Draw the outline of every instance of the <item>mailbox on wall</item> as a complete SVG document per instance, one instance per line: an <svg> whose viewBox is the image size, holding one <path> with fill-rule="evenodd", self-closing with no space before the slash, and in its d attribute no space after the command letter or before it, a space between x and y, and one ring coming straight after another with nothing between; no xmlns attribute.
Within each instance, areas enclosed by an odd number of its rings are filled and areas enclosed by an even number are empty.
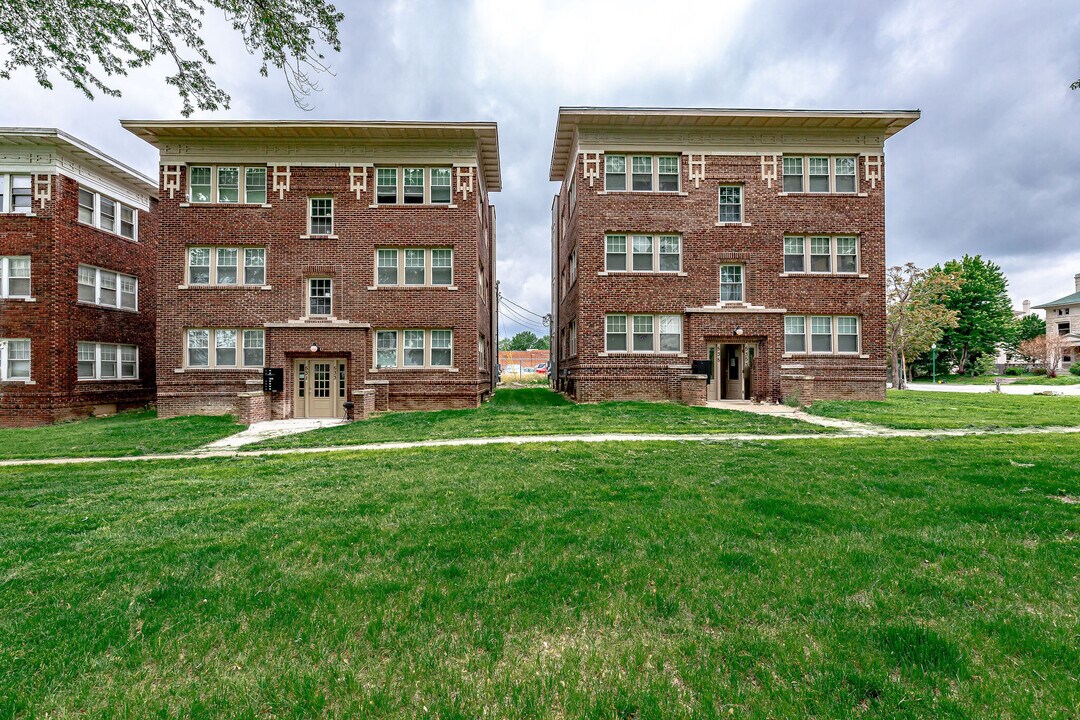
<svg viewBox="0 0 1080 720"><path fill-rule="evenodd" d="M264 368L263 377L263 392L282 392L284 388L284 372L283 368Z"/></svg>
<svg viewBox="0 0 1080 720"><path fill-rule="evenodd" d="M708 360L694 360L692 363L692 368L691 370L692 374L706 375L711 382L712 380L712 369L713 363Z"/></svg>

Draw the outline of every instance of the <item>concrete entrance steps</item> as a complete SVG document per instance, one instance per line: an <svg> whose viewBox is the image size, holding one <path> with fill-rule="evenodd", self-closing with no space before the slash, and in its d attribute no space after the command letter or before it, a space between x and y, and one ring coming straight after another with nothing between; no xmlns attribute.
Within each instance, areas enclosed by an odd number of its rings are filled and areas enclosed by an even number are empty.
<svg viewBox="0 0 1080 720"><path fill-rule="evenodd" d="M208 451L241 447L272 438L301 433L321 428L345 424L345 420L333 418L303 418L266 421L252 424L245 430L237 434L218 440L199 449Z"/></svg>

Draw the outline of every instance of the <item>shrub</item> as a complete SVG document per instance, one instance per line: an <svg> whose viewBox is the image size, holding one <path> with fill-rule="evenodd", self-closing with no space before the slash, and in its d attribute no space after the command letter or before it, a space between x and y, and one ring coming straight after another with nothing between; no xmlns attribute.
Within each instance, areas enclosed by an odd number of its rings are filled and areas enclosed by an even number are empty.
<svg viewBox="0 0 1080 720"><path fill-rule="evenodd" d="M1069 371L1071 375L1080 376L1080 362L1073 362L1070 366Z"/></svg>
<svg viewBox="0 0 1080 720"><path fill-rule="evenodd" d="M1021 376L1023 373L1023 369L1019 368L1010 367L1006 369L1004 374L1007 376Z"/></svg>
<svg viewBox="0 0 1080 720"><path fill-rule="evenodd" d="M1032 369L1032 374L1037 375L1047 375L1047 369L1042 367L1037 367Z"/></svg>

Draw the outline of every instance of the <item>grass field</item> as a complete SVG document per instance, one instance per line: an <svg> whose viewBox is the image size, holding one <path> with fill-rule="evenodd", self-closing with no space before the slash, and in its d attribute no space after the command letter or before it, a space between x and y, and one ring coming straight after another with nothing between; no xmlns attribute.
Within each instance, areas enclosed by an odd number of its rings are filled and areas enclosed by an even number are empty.
<svg viewBox="0 0 1080 720"><path fill-rule="evenodd" d="M79 457L136 455L192 449L242 430L233 418L225 416L190 416L159 420L153 410L127 411L113 416L32 428L0 429L0 459L58 457L70 456Z"/></svg>
<svg viewBox="0 0 1080 720"><path fill-rule="evenodd" d="M810 406L809 412L819 416L850 420L901 429L1035 427L1049 427L1080 426L1080 397L1021 396L998 394L971 394L889 390L886 402L852 401L819 401Z"/></svg>
<svg viewBox="0 0 1080 720"><path fill-rule="evenodd" d="M1080 443L1049 435L955 439L840 439L730 444L654 443L466 448L245 459L0 469L0 717L340 718L350 717L515 718L1073 718L1080 703L1080 504Z"/></svg>
<svg viewBox="0 0 1080 720"><path fill-rule="evenodd" d="M993 385L996 380L1001 380L1003 384L1060 386L1065 385L1075 385L1080 384L1080 376L1076 376L1066 372L1061 372L1057 377L1051 378L1044 375L1027 374L1019 376L984 375L980 376L958 375L938 375L937 379L940 383L949 384L958 384ZM922 383L932 383L929 378L921 378L913 382Z"/></svg>
<svg viewBox="0 0 1080 720"><path fill-rule="evenodd" d="M251 447L302 447L344 445L374 442L499 436L604 433L820 433L831 429L789 419L670 403L612 402L593 404L576 404L546 388L502 388L478 409L388 413L360 422L269 440Z"/></svg>

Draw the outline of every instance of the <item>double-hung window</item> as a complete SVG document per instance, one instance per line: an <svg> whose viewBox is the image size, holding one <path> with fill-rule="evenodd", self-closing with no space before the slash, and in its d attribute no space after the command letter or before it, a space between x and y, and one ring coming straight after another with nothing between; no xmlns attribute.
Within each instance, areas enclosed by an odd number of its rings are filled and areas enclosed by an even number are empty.
<svg viewBox="0 0 1080 720"><path fill-rule="evenodd" d="M633 353L678 353L682 346L682 317L678 315L642 315L610 314L605 316L605 352L625 352L629 349Z"/></svg>
<svg viewBox="0 0 1080 720"><path fill-rule="evenodd" d="M662 315L658 317L659 323L659 348L660 352L679 352L681 349L681 331L682 317L677 315Z"/></svg>
<svg viewBox="0 0 1080 720"><path fill-rule="evenodd" d="M654 340L653 336L654 328L654 318L650 315L634 315L632 318L633 329L632 336L632 347L635 352L652 352L654 349Z"/></svg>
<svg viewBox="0 0 1080 720"><path fill-rule="evenodd" d="M29 381L31 368L31 341L27 339L0 339L0 380L7 381Z"/></svg>
<svg viewBox="0 0 1080 720"><path fill-rule="evenodd" d="M856 174L856 162L854 157L834 157L835 184L835 191L839 193L855 193L857 189Z"/></svg>
<svg viewBox="0 0 1080 720"><path fill-rule="evenodd" d="M808 349L810 354L858 354L860 350L860 318L853 316L786 316L784 320L785 328L785 353L796 354L807 353Z"/></svg>
<svg viewBox="0 0 1080 720"><path fill-rule="evenodd" d="M799 316L786 316L784 320L785 324L785 352L790 353L804 353L806 350L806 322L805 317Z"/></svg>
<svg viewBox="0 0 1080 720"><path fill-rule="evenodd" d="M265 205L267 201L267 166L212 165L210 166L190 166L187 170L187 181L188 201L193 204L244 204Z"/></svg>
<svg viewBox="0 0 1080 720"><path fill-rule="evenodd" d="M266 253L265 248L244 248L244 283L250 285L257 285L261 286L265 284L265 273Z"/></svg>
<svg viewBox="0 0 1080 720"><path fill-rule="evenodd" d="M605 154L605 191L618 192L630 189L637 192L676 192L680 191L681 157L677 155L641 155Z"/></svg>
<svg viewBox="0 0 1080 720"><path fill-rule="evenodd" d="M404 329L402 330L376 330L375 335L375 359L377 368L451 368L453 360L453 332L449 329Z"/></svg>
<svg viewBox="0 0 1080 720"><path fill-rule="evenodd" d="M660 236L658 250L659 272L677 272L681 270L681 237L677 236Z"/></svg>
<svg viewBox="0 0 1080 720"><path fill-rule="evenodd" d="M615 234L605 236L605 271L610 272L625 272L628 267L635 272L679 272L681 268L681 237L677 235L631 235Z"/></svg>
<svg viewBox="0 0 1080 720"><path fill-rule="evenodd" d="M211 249L202 247L194 247L188 249L188 283L191 285L205 285L210 284Z"/></svg>
<svg viewBox="0 0 1080 720"><path fill-rule="evenodd" d="M376 179L375 198L376 204L382 205L393 204L426 204L449 205L452 201L452 170L448 167L376 167L375 172Z"/></svg>
<svg viewBox="0 0 1080 720"><path fill-rule="evenodd" d="M806 192L818 194L835 193L855 194L858 190L857 175L857 158L853 156L785 156L782 161L783 169L783 193L801 193Z"/></svg>
<svg viewBox="0 0 1080 720"><path fill-rule="evenodd" d="M117 201L81 186L78 193L78 221L87 224L134 241L138 240L138 211L133 207Z"/></svg>
<svg viewBox="0 0 1080 720"><path fill-rule="evenodd" d="M0 298L29 298L31 293L31 258L27 256L8 256L0 258Z"/></svg>
<svg viewBox="0 0 1080 720"><path fill-rule="evenodd" d="M258 329L216 328L218 329L190 329L186 331L185 338L186 357L185 366L189 368L211 368L234 369L263 367L265 360L265 330Z"/></svg>
<svg viewBox="0 0 1080 720"><path fill-rule="evenodd" d="M810 271L814 273L830 273L832 269L831 264L831 238L827 237L809 237L810 251Z"/></svg>
<svg viewBox="0 0 1080 720"><path fill-rule="evenodd" d="M784 273L841 274L853 275L859 273L859 242L857 236L826 236L796 237L788 236L783 239Z"/></svg>
<svg viewBox="0 0 1080 720"><path fill-rule="evenodd" d="M325 197L314 197L309 199L309 218L308 229L310 235L333 235L333 198Z"/></svg>
<svg viewBox="0 0 1080 720"><path fill-rule="evenodd" d="M224 286L254 285L264 286L266 278L266 248L212 247L188 247L187 252L187 284L191 286L207 285ZM243 272L240 271L240 262L243 258Z"/></svg>
<svg viewBox="0 0 1080 720"><path fill-rule="evenodd" d="M32 176L28 174L0 174L0 213L18 213L27 214L32 212Z"/></svg>
<svg viewBox="0 0 1080 720"><path fill-rule="evenodd" d="M836 257L836 273L854 273L858 272L858 246L857 239L853 237L834 237Z"/></svg>
<svg viewBox="0 0 1080 720"><path fill-rule="evenodd" d="M803 157L790 157L786 156L782 158L783 178L783 192L788 193L801 193L803 190Z"/></svg>
<svg viewBox="0 0 1080 720"><path fill-rule="evenodd" d="M744 269L742 265L733 264L735 265L721 265L720 270L720 298L721 302L744 302Z"/></svg>
<svg viewBox="0 0 1080 720"><path fill-rule="evenodd" d="M802 237L786 237L783 239L784 247L784 272L789 273L800 273L805 272L805 239Z"/></svg>
<svg viewBox="0 0 1080 720"><path fill-rule="evenodd" d="M430 190L430 200L432 204L450 204L452 199L451 178L451 168L430 168L431 181Z"/></svg>
<svg viewBox="0 0 1080 720"><path fill-rule="evenodd" d="M216 284L221 285L235 285L238 281L238 266L239 252L237 248L223 248L217 248L216 269Z"/></svg>
<svg viewBox="0 0 1080 720"><path fill-rule="evenodd" d="M377 283L380 285L395 285L399 284L399 249L377 249Z"/></svg>
<svg viewBox="0 0 1080 720"><path fill-rule="evenodd" d="M403 200L404 204L423 204L425 191L424 186L424 177L425 173L424 168L411 168L405 167L402 172L403 178Z"/></svg>
<svg viewBox="0 0 1080 720"><path fill-rule="evenodd" d="M742 223L744 218L743 209L743 187L739 185L720 185L719 190L719 199L718 203L719 211L718 222L722 224L727 223Z"/></svg>
<svg viewBox="0 0 1080 720"><path fill-rule="evenodd" d="M108 343L78 342L77 347L77 375L79 380L133 380L139 378L138 365L138 348L133 345L121 345Z"/></svg>
<svg viewBox="0 0 1080 720"><path fill-rule="evenodd" d="M633 262L632 266L634 271L644 271L651 272L653 269L653 237L646 235L636 235L632 237L633 253Z"/></svg>
<svg viewBox="0 0 1080 720"><path fill-rule="evenodd" d="M308 278L308 316L332 316L332 279L328 278Z"/></svg>
<svg viewBox="0 0 1080 720"><path fill-rule="evenodd" d="M448 287L453 285L453 250L449 248L376 248L376 284L382 286Z"/></svg>
<svg viewBox="0 0 1080 720"><path fill-rule="evenodd" d="M835 318L836 330L836 349L838 353L859 353L859 325L857 317L845 316Z"/></svg>
<svg viewBox="0 0 1080 720"><path fill-rule="evenodd" d="M452 250L448 249L433 249L430 251L431 261L431 285L447 286L452 285L453 275Z"/></svg>
<svg viewBox="0 0 1080 720"><path fill-rule="evenodd" d="M605 240L606 246L605 270L608 272L619 272L627 270L627 241L625 235L608 235Z"/></svg>
<svg viewBox="0 0 1080 720"><path fill-rule="evenodd" d="M397 204L397 168L377 168L376 173L376 200L378 204Z"/></svg>
<svg viewBox="0 0 1080 720"><path fill-rule="evenodd" d="M831 353L833 349L832 336L832 318L828 316L811 316L810 321L811 353Z"/></svg>
<svg viewBox="0 0 1080 720"><path fill-rule="evenodd" d="M426 285L426 253L424 249L407 249L404 251L405 261L404 285Z"/></svg>
<svg viewBox="0 0 1080 720"><path fill-rule="evenodd" d="M829 157L808 157L809 192L814 193L829 193L831 188L830 181L830 161Z"/></svg>
<svg viewBox="0 0 1080 720"><path fill-rule="evenodd" d="M133 276L118 273L87 265L79 265L77 274L78 298L80 302L130 310L138 310L138 280Z"/></svg>
<svg viewBox="0 0 1080 720"><path fill-rule="evenodd" d="M628 350L627 341L627 315L606 315L606 351L611 352L622 352Z"/></svg>

